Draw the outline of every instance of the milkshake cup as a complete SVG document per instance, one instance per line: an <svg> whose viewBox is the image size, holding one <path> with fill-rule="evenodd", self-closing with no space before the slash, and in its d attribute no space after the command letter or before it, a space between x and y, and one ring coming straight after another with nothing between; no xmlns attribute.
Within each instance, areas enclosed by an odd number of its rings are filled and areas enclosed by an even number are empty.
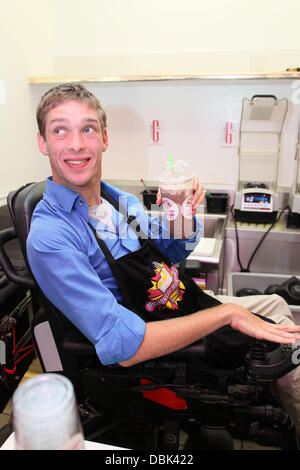
<svg viewBox="0 0 300 470"><path fill-rule="evenodd" d="M170 235L175 238L188 238L192 236L194 231L193 222L192 206L193 190L193 182L194 176L187 163L181 160L174 161L169 159L161 170L158 180L165 216L170 228Z"/></svg>
<svg viewBox="0 0 300 470"><path fill-rule="evenodd" d="M15 450L84 450L84 440L75 397L73 386L70 380L61 375L53 373L46 373L28 379L17 388L13 395L13 427L15 434Z"/></svg>

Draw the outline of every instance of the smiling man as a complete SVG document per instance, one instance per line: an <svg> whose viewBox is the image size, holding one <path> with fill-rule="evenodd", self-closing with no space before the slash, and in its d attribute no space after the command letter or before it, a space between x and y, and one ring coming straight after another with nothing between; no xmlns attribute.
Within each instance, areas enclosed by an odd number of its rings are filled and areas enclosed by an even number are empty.
<svg viewBox="0 0 300 470"><path fill-rule="evenodd" d="M102 126L97 111L89 103L75 100L62 103L48 111L46 125L42 127L42 133L38 133L38 144L41 152L45 155L49 156L52 173L52 181L75 191L80 187L80 193L87 201L89 206L101 204L100 189L100 181L102 174L102 153L108 148L108 140L106 128Z"/></svg>
<svg viewBox="0 0 300 470"><path fill-rule="evenodd" d="M262 296L264 302L250 303L256 310L254 314L243 305L244 301L234 302L230 299L219 299L202 291L188 276L179 274L175 264L185 259L200 236L201 228L194 216L195 231L188 240L173 238L165 218L149 217L136 197L102 181L102 157L108 146L106 115L97 98L80 84L63 84L51 89L43 96L37 110L38 132L38 144L42 154L49 156L52 174L48 179L43 199L37 205L33 215L27 245L28 258L33 274L45 295L94 345L99 359L104 365L117 364L125 367L178 350L204 337L207 339L207 360L213 365L227 368L239 365L252 337L279 343L292 343L300 339L300 327L293 324L286 304L277 296ZM292 375L291 383L281 383L280 388L288 392L286 402L300 429L299 380ZM194 178L193 215L204 198L203 186ZM153 302L153 282L165 275L171 282L157 284L166 285L157 302ZM277 306L279 324L262 319L258 314L272 317L272 308ZM177 302L171 301L175 291ZM162 201L159 193L157 203ZM124 237L123 226L127 227Z"/></svg>

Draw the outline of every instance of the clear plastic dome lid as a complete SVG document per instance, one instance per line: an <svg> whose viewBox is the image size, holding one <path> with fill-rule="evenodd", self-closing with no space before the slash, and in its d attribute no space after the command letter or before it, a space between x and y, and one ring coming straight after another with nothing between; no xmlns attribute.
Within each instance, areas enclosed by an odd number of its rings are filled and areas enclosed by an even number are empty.
<svg viewBox="0 0 300 470"><path fill-rule="evenodd" d="M194 177L194 175L187 163L181 160L168 160L163 166L160 171L158 179L160 183L172 182L177 183L186 181Z"/></svg>

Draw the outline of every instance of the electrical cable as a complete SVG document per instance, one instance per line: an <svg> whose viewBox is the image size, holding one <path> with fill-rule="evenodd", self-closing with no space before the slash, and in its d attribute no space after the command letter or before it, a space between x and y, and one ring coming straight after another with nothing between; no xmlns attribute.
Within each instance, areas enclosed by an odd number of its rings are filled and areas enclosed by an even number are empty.
<svg viewBox="0 0 300 470"><path fill-rule="evenodd" d="M261 245L267 236L268 234L280 219L285 210L289 210L290 212L290 208L291 207L287 206L281 210L280 214L278 216L263 235L253 252L248 262L247 267L248 268L244 268L241 262L240 258L239 245L239 241L237 223L234 211L233 210L233 204L231 207L231 212L234 220L236 239L237 258L240 268L241 272L250 272L250 266L253 260L253 259Z"/></svg>
<svg viewBox="0 0 300 470"><path fill-rule="evenodd" d="M4 371L8 374L12 375L16 372L17 366L18 363L29 354L34 351L35 348L33 344L30 345L20 349L16 350L16 330L14 326L13 328L12 335L13 345L12 354L14 359L13 360L13 368L9 369L8 367L4 367ZM22 356L15 359L15 358L19 353L25 351L26 351Z"/></svg>
<svg viewBox="0 0 300 470"><path fill-rule="evenodd" d="M236 219L235 214L233 210L233 206L234 207L232 204L231 209L231 213L234 221L235 229L236 241L236 245L237 259L240 267L240 271L243 272L245 271L243 267L240 259L239 250L239 242L238 231Z"/></svg>

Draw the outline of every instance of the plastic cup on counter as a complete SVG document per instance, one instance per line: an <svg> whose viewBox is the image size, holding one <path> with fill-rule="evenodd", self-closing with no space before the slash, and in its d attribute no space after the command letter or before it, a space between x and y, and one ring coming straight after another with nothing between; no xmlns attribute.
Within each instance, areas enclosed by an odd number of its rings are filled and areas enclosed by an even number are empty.
<svg viewBox="0 0 300 470"><path fill-rule="evenodd" d="M12 417L13 427L15 434L15 450L84 450L84 440L75 397L73 386L70 380L61 375L53 373L46 373L35 377L28 379L20 385L13 394L12 405Z"/></svg>
<svg viewBox="0 0 300 470"><path fill-rule="evenodd" d="M161 169L158 181L162 198L162 202L166 219L170 225L170 233L176 238L186 238L193 234L193 216L192 211L193 183L194 175L187 163L181 160L174 160L169 156L168 160Z"/></svg>

